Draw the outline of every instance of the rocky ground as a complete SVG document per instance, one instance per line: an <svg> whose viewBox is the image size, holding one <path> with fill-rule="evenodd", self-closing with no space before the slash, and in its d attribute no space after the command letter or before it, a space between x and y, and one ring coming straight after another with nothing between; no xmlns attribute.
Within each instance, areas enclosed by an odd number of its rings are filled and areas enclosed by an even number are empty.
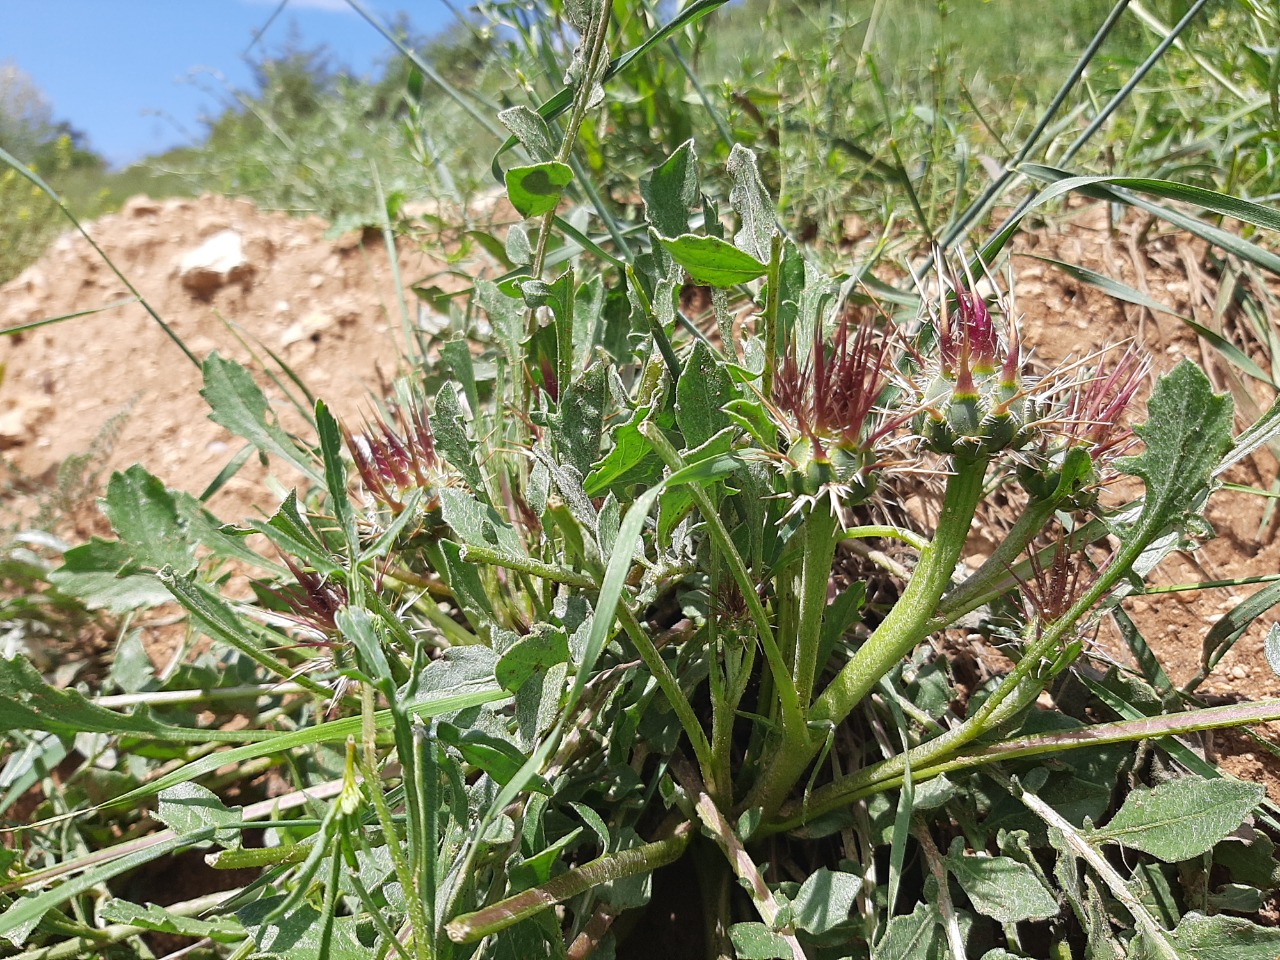
<svg viewBox="0 0 1280 960"><path fill-rule="evenodd" d="M207 419L198 370L139 303L108 307L132 294L82 237L68 233L23 274L0 290L0 329L88 310L97 312L0 339L0 453L8 469L0 496L0 529L12 529L67 492L80 496L99 488L111 471L140 461L170 486L199 494L239 447L239 441ZM369 397L395 374L403 341L402 310L417 319L417 301L402 302L386 247L377 231L331 238L318 219L297 220L229 198L156 201L138 198L87 228L102 250L198 358L216 350L245 362L275 354L340 416L357 418L372 406ZM1100 204L1022 236L1014 259L1016 306L1027 338L1044 364L1084 355L1102 345L1134 337L1167 369L1185 355L1204 366L1221 389L1233 389L1239 407L1255 417L1273 398L1233 382L1231 369L1176 317L1114 300L1037 257L1071 262L1121 281L1257 352L1244 325L1218 309L1219 271L1203 247L1144 222L1109 223ZM1220 536L1191 557L1175 559L1155 574L1160 585L1276 573L1280 559L1274 521L1263 498L1219 493L1208 513ZM1207 628L1257 587L1236 587L1140 597L1126 603L1176 683L1196 673ZM1264 617L1238 643L1200 692L1232 700L1280 696L1280 685L1263 656ZM1280 768L1272 740L1235 733L1217 739L1224 766L1241 776L1267 781L1273 799L1280 800ZM209 504L226 521L274 506L278 493L253 459ZM461 283L443 258L404 243L397 253L403 282ZM1265 451L1240 467L1230 480L1266 488L1276 480L1276 460ZM1098 655L1123 657L1117 639L1101 633ZM74 512L80 535L96 526L90 510ZM261 383L289 420L280 389L264 378ZM980 533L998 538L1000 517L993 513Z"/></svg>

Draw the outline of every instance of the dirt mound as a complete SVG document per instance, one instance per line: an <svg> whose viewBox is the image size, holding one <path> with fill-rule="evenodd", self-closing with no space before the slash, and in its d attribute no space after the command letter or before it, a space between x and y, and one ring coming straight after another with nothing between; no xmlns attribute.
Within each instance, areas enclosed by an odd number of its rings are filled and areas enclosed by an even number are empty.
<svg viewBox="0 0 1280 960"><path fill-rule="evenodd" d="M386 247L376 231L327 239L325 222L260 211L249 202L206 196L157 202L138 196L117 213L87 225L92 238L198 359L214 351L249 362L248 344L265 359L265 347L301 374L308 387L342 415L367 407L369 390L395 371L402 327L402 309ZM63 460L95 449L102 474L140 461L171 486L198 494L242 444L207 418L198 370L139 303L133 303L0 339L0 451L18 473L50 484ZM131 296L126 287L78 232L65 233L38 262L0 290L0 328L101 308ZM235 520L262 501L264 471L253 461L213 501L214 509ZM444 264L406 245L398 253L403 279L414 280L442 271ZM279 402L282 392L263 379L269 397ZM415 301L405 307L416 318Z"/></svg>

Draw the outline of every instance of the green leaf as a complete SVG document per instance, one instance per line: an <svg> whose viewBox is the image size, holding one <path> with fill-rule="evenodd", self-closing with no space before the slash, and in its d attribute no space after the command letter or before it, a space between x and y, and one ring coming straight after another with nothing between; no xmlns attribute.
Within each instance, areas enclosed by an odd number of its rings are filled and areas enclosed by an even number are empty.
<svg viewBox="0 0 1280 960"><path fill-rule="evenodd" d="M777 449L778 427L770 418L762 402L754 399L737 399L729 402L724 409L725 414L732 422L736 423L752 436L763 449L772 451Z"/></svg>
<svg viewBox="0 0 1280 960"><path fill-rule="evenodd" d="M556 153L556 145L549 127L544 119L527 106L519 105L499 112L497 116L499 121L517 138L533 161L540 163L552 160Z"/></svg>
<svg viewBox="0 0 1280 960"><path fill-rule="evenodd" d="M357 934L357 921L354 916L331 917L332 933L326 957L321 955L321 933L324 923L319 911L305 902L278 919L269 919L286 900L283 895L256 901L236 913L236 917L253 936L257 949L252 956L259 958L286 958L290 960L366 960L373 952L361 942Z"/></svg>
<svg viewBox="0 0 1280 960"><path fill-rule="evenodd" d="M314 413L320 442L326 482L331 505L340 527L347 539L349 548L354 552L358 549L359 542L355 527L355 521L348 495L346 470L341 456L342 440L339 425L322 400L316 400Z"/></svg>
<svg viewBox="0 0 1280 960"><path fill-rule="evenodd" d="M561 395L556 414L549 418L550 436L560 462L574 467L580 478L588 474L593 463L599 458L607 390L607 374L605 366L597 363L566 388L561 383Z"/></svg>
<svg viewBox="0 0 1280 960"><path fill-rule="evenodd" d="M455 387L452 382L446 382L436 395L433 412L428 419L436 447L448 463L458 471L472 491L479 493L484 489L482 477L475 458L475 444L467 434L466 421Z"/></svg>
<svg viewBox="0 0 1280 960"><path fill-rule="evenodd" d="M93 537L89 543L74 547L63 554L63 564L48 575L49 582L66 594L76 597L92 609L103 609L119 614L164 603L169 599L168 593L153 575L135 572L132 548L119 541L108 541Z"/></svg>
<svg viewBox="0 0 1280 960"><path fill-rule="evenodd" d="M267 651L258 636L250 632L247 625L223 599L191 578L177 576L166 570L157 575L159 579L177 601L189 611L197 624L212 638L226 643L269 671L284 678L295 680L315 693L329 695L327 689L304 675L294 677L294 670Z"/></svg>
<svg viewBox="0 0 1280 960"><path fill-rule="evenodd" d="M17 898L0 915L0 938L5 938L20 948L46 912L87 891L95 889L116 877L190 846L208 841L214 834L213 827L206 827L194 834L175 837L98 865L50 889Z"/></svg>
<svg viewBox="0 0 1280 960"><path fill-rule="evenodd" d="M1204 780L1193 777L1185 777L1162 784L1152 790L1138 789L1129 794L1121 808L1106 826L1086 833L1092 843L1114 843L1150 854L1166 862L1178 862L1203 854L1238 827L1265 796L1265 789L1257 784L1225 779Z"/></svg>
<svg viewBox="0 0 1280 960"><path fill-rule="evenodd" d="M734 924L729 928L729 933L736 957L740 960L791 960L794 955L787 941L764 924L759 922L744 922Z"/></svg>
<svg viewBox="0 0 1280 960"><path fill-rule="evenodd" d="M1213 854L1215 864L1225 868L1236 883L1245 884L1264 890L1270 890L1280 887L1280 858L1275 845L1269 836L1255 829L1249 842L1240 842L1234 839L1223 841L1215 847Z"/></svg>
<svg viewBox="0 0 1280 960"><path fill-rule="evenodd" d="M649 442L639 431L639 426L649 416L651 407L644 406L636 409L628 422L612 429L612 447L585 478L584 487L586 493L593 498L613 490L622 496L630 486L650 486L661 477L664 464Z"/></svg>
<svg viewBox="0 0 1280 960"><path fill-rule="evenodd" d="M214 837L225 846L238 845L239 831L226 829L242 822L241 814L236 810L228 809L212 791L195 783L183 783L162 791L158 796L158 806L156 817L176 834L195 834L209 827L215 830Z"/></svg>
<svg viewBox="0 0 1280 960"><path fill-rule="evenodd" d="M707 345L698 340L691 351L677 384L675 415L687 448L698 447L733 422L724 411L725 406L739 397L737 387L721 362L716 359Z"/></svg>
<svg viewBox="0 0 1280 960"><path fill-rule="evenodd" d="M152 904L144 907L119 899L113 899L102 905L98 913L99 919L157 932L192 938L207 938L224 943L233 943L244 938L246 931L234 920L229 918L210 921L176 915L160 906Z"/></svg>
<svg viewBox="0 0 1280 960"><path fill-rule="evenodd" d="M541 335L535 334L537 349L529 351L531 357L526 361L529 366L541 367L544 359L554 373L556 386L561 394L578 373L574 367L576 284L573 269L569 268L551 284L534 278L520 283L520 289L527 305L532 309L547 307L552 315L551 332L540 331ZM551 384L545 384L552 393Z"/></svg>
<svg viewBox="0 0 1280 960"><path fill-rule="evenodd" d="M682 9L676 16L656 30L642 43L611 61L598 82L603 84L676 32L693 24L729 0L695 0ZM554 119L570 107L573 102L574 88L567 85L538 107L537 114L546 120ZM491 166L496 177L501 178L502 171L499 163L501 156L519 141L513 136L502 144L493 159Z"/></svg>
<svg viewBox="0 0 1280 960"><path fill-rule="evenodd" d="M189 782L224 766L299 748L313 749L320 743L342 743L350 736L360 736L364 718L354 716L282 733L267 732L267 739L211 754L190 762L102 805L106 808L135 805L140 801L170 787ZM405 712L422 717L436 717L482 704L510 699L509 695L495 684L475 685L471 683L459 684L450 669L448 660L435 660L423 673L443 680L447 687L443 692L434 690L404 705ZM374 714L376 726L380 729L390 728L392 721L391 710L381 710ZM203 731L207 735L218 731ZM424 688L429 684L420 680Z"/></svg>
<svg viewBox="0 0 1280 960"><path fill-rule="evenodd" d="M694 140L688 140L676 149L663 163L651 170L648 179L641 178L640 190L645 206L646 219L660 236L677 236L689 232L689 211L699 200L699 184Z"/></svg>
<svg viewBox="0 0 1280 960"><path fill-rule="evenodd" d="M1260 927L1243 918L1223 916L1207 917L1197 912L1189 912L1183 917L1169 938L1185 960L1275 960L1280 954L1280 929Z"/></svg>
<svg viewBox="0 0 1280 960"><path fill-rule="evenodd" d="M1030 866L1006 856L966 855L964 838L955 838L945 858L947 868L978 911L1004 923L1048 919L1059 912L1058 899L1043 886Z"/></svg>
<svg viewBox="0 0 1280 960"><path fill-rule="evenodd" d="M862 878L852 873L832 871L824 867L814 872L805 880L793 901L792 906L797 925L813 934L823 934L848 919L854 901L863 883Z"/></svg>
<svg viewBox="0 0 1280 960"><path fill-rule="evenodd" d="M568 640L562 630L546 629L528 634L516 642L500 657L495 672L496 679L503 688L510 691L517 691L533 674L569 660Z"/></svg>
<svg viewBox="0 0 1280 960"><path fill-rule="evenodd" d="M229 732L176 727L154 721L146 712L123 714L95 705L74 690L58 689L47 684L29 661L21 657L12 659L0 657L0 733L19 731L45 731L68 739L82 732L124 735L181 742L205 742L215 740L239 741L269 738L269 733L250 731Z"/></svg>
<svg viewBox="0 0 1280 960"><path fill-rule="evenodd" d="M514 167L507 171L504 177L509 201L524 218L538 217L554 210L558 205L564 190L573 180L572 169L565 164L554 160L527 166Z"/></svg>
<svg viewBox="0 0 1280 960"><path fill-rule="evenodd" d="M731 287L754 280L764 275L768 269L766 265L751 255L716 237L683 234L674 238L661 238L662 245L680 266L684 268L695 283L716 287Z"/></svg>
<svg viewBox="0 0 1280 960"><path fill-rule="evenodd" d="M1116 460L1118 468L1141 478L1148 488L1141 515L1127 539L1147 544L1166 528L1188 518L1198 498L1205 492L1214 469L1231 444L1232 402L1228 395L1215 395L1204 372L1185 359L1172 371L1159 379L1148 404L1148 421L1134 430L1146 444L1142 455Z"/></svg>
<svg viewBox="0 0 1280 960"><path fill-rule="evenodd" d="M1264 445L1272 442L1280 433L1280 397L1278 397L1263 415L1240 434L1231 450L1215 470L1215 475L1219 475Z"/></svg>
<svg viewBox="0 0 1280 960"><path fill-rule="evenodd" d="M490 505L480 503L470 492L445 486L439 492L443 519L464 543L500 550L518 556L528 556L516 532Z"/></svg>
<svg viewBox="0 0 1280 960"><path fill-rule="evenodd" d="M936 907L922 902L918 904L910 915L898 915L891 918L880 940L871 951L871 960L947 960L949 953L939 927L940 920Z"/></svg>
<svg viewBox="0 0 1280 960"><path fill-rule="evenodd" d="M440 547L441 563L439 572L443 575L453 595L474 631L483 638L488 636L493 622L494 612L476 566L461 559L459 546L451 542L441 542Z"/></svg>
<svg viewBox="0 0 1280 960"><path fill-rule="evenodd" d="M977 270L983 263L991 263L1028 214L1036 208L1069 192L1078 191L1082 195L1138 207L1223 249L1274 273L1280 273L1280 255L1244 240L1237 235L1180 210L1158 204L1112 184L1129 182L1159 185L1157 189L1136 188L1173 199L1204 203L1207 209L1217 210L1251 223L1274 222L1275 212L1243 200L1168 181L1136 181L1131 178L1087 177L1072 177L1068 172L1037 164L1024 164L1018 169L1037 178L1058 182L1042 191L1017 219L1009 223L980 250L972 265Z"/></svg>
<svg viewBox="0 0 1280 960"><path fill-rule="evenodd" d="M121 540L129 545L135 562L153 570L171 566L186 575L196 566L195 548L186 536L186 525L180 518L175 498L162 482L136 463L123 473L114 473L109 482L103 510Z"/></svg>
<svg viewBox="0 0 1280 960"><path fill-rule="evenodd" d="M299 511L295 492L291 491L282 503L278 511L266 522L252 520L247 523L248 527L264 535L283 552L301 561L321 574L329 576L342 572L342 568L331 559L329 550L317 537Z"/></svg>
<svg viewBox="0 0 1280 960"><path fill-rule="evenodd" d="M1090 269L1051 258L1033 255L1028 256L1056 267L1074 278L1097 288L1114 298L1139 305L1153 311L1166 313L1180 320L1240 369L1265 383L1273 383L1272 378L1259 367L1244 351L1220 334L1179 313L1149 296L1111 277Z"/></svg>
<svg viewBox="0 0 1280 960"><path fill-rule="evenodd" d="M214 352L203 363L204 386L200 392L211 408L210 419L251 443L263 453L276 455L290 464L315 484L323 486L324 480L311 461L269 413L267 400L247 370L235 361L225 359Z"/></svg>
<svg viewBox="0 0 1280 960"><path fill-rule="evenodd" d="M773 207L758 170L755 153L739 144L734 144L725 167L735 182L730 192L730 204L740 218L741 228L733 239L738 249L765 264L771 257L772 238L776 230Z"/></svg>
<svg viewBox="0 0 1280 960"><path fill-rule="evenodd" d="M505 785L519 772L528 759L519 749L509 742L487 734L477 729L462 730L451 724L442 722L437 725L439 740L459 750L465 761L486 773L497 783ZM543 778L534 775L526 785L531 789L548 795L552 792L549 784Z"/></svg>
<svg viewBox="0 0 1280 960"><path fill-rule="evenodd" d="M368 611L360 607L344 606L335 614L335 623L344 639L351 641L355 648L360 666L368 676L376 682L392 678L392 671L384 652L375 627L375 621Z"/></svg>

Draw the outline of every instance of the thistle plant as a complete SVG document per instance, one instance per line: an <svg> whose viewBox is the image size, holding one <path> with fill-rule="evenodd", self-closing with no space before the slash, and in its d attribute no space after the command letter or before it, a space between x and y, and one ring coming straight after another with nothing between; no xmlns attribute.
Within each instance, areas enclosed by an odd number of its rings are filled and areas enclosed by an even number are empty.
<svg viewBox="0 0 1280 960"><path fill-rule="evenodd" d="M1277 938L1224 908L1274 883L1267 830L1277 824L1259 786L1227 779L1173 738L1187 732L1280 717L1280 702L1189 708L1136 634L1137 673L1096 676L1079 668L1086 635L1106 618L1136 636L1120 602L1162 558L1206 528L1201 511L1221 469L1280 430L1277 406L1234 442L1232 404L1189 362L1160 376L1140 410L1149 365L1136 346L1033 374L1010 298L987 295L971 277L998 256L1009 232L997 233L970 265L936 254L929 279L890 298L826 270L786 237L752 151L727 147L724 182L704 182L693 140L639 179L644 221L624 222L577 161L610 77L627 62L607 56L614 12L608 3L564 5L568 87L537 110L516 106L499 115L513 137L494 160L521 223L505 241L513 269L495 281L480 275L398 392L401 402L357 433L316 403L313 443L285 434L247 370L214 355L202 365L214 417L305 479L270 518L228 528L139 468L113 478L104 506L120 537L70 550L57 585L129 611L172 597L247 675L258 724L203 725L156 697L150 711L126 714L51 685L20 661L0 661L10 726L58 737L108 732L168 750L176 762L76 816L89 820L149 807L168 830L92 863L14 861L0 933L14 942L98 934L80 921L92 890L168 851L202 845L215 868L258 868L260 879L215 902L160 909L113 899L95 916L144 929L181 930L244 956L609 957L626 935L643 938L657 921L630 925L672 864L696 871L707 955L757 958L941 956L1019 957L1060 942L1080 956L1211 956L1242 942L1274 956ZM948 678L947 631L960 624L1004 639L1010 667L962 695ZM220 770L285 757L295 793L237 809L218 796ZM998 494L1016 513L981 563L969 536L981 508ZM286 606L344 655L290 643L271 591L286 583ZM881 521L928 474L944 477L934 512ZM869 540L895 587L869 599L870 570L851 565L843 544ZM688 282L710 288L715 335L679 309ZM717 5L691 3L635 50L637 58ZM1120 505L1096 492L1120 474L1142 483L1142 497ZM251 568L261 605L224 590L234 563ZM1080 547L1107 538L1110 559L1090 566ZM1137 742L1154 742L1167 758L1148 766ZM269 831L266 846L244 844L246 829ZM1056 696L1069 687L1090 692L1085 705ZM1231 888L1205 892L1224 870Z"/></svg>

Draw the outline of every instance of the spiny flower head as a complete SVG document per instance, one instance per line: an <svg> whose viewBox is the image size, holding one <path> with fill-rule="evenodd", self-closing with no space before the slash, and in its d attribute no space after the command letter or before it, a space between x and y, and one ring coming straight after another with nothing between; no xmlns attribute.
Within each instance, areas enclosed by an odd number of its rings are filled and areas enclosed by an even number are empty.
<svg viewBox="0 0 1280 960"><path fill-rule="evenodd" d="M1123 421L1123 415L1138 389L1150 371L1150 358L1143 356L1132 343L1124 352L1110 371L1101 362L1093 375L1076 384L1069 396L1059 430L1070 445L1085 445L1095 460L1104 455L1116 456L1133 441L1133 432Z"/></svg>
<svg viewBox="0 0 1280 960"><path fill-rule="evenodd" d="M434 441L422 403L412 402L407 413L402 405L393 407L391 417L400 424L398 430L378 414L371 423L366 419L364 432L354 434L344 426L343 433L349 450L364 484L376 500L398 513L404 510L408 492L417 489L430 491L439 486L444 478L443 465L436 452Z"/></svg>
<svg viewBox="0 0 1280 960"><path fill-rule="evenodd" d="M795 340L791 341L773 380L773 401L791 441L786 456L791 463L802 493L815 494L819 487L834 483L848 488L862 500L872 492L876 441L896 427L900 421L884 421L877 413L877 400L887 384L890 367L886 359L889 340L877 332L870 322L864 321L851 329L847 316L842 318L828 346L818 324L807 357L801 357Z"/></svg>
<svg viewBox="0 0 1280 960"><path fill-rule="evenodd" d="M943 454L991 455L1005 449L1018 449L1029 440L1026 390L1021 377L1021 345L1010 311L998 298L994 302L1006 319L1007 343L1002 344L992 312L992 306L955 273L946 279L940 270L936 301L924 296L927 323L932 327L937 346L937 360L924 362L926 382L919 392L919 409L912 426L928 448Z"/></svg>
<svg viewBox="0 0 1280 960"><path fill-rule="evenodd" d="M1084 509L1094 505L1107 465L1131 446L1135 437L1123 416L1150 369L1150 361L1131 344L1108 371L1104 361L1093 371L1072 379L1066 386L1055 391L1059 397L1056 412L1047 412L1042 421L1041 444L1018 467L1019 482L1034 497L1045 499L1058 491L1064 475L1077 475L1072 482L1077 488L1063 504L1064 508ZM1054 398L1048 398L1042 405L1049 408Z"/></svg>
<svg viewBox="0 0 1280 960"><path fill-rule="evenodd" d="M302 567L288 555L284 555L283 560L295 578L296 584L286 586L272 592L289 609L289 617L322 637L336 638L339 632L336 622L336 614L349 603L345 585L312 569Z"/></svg>

